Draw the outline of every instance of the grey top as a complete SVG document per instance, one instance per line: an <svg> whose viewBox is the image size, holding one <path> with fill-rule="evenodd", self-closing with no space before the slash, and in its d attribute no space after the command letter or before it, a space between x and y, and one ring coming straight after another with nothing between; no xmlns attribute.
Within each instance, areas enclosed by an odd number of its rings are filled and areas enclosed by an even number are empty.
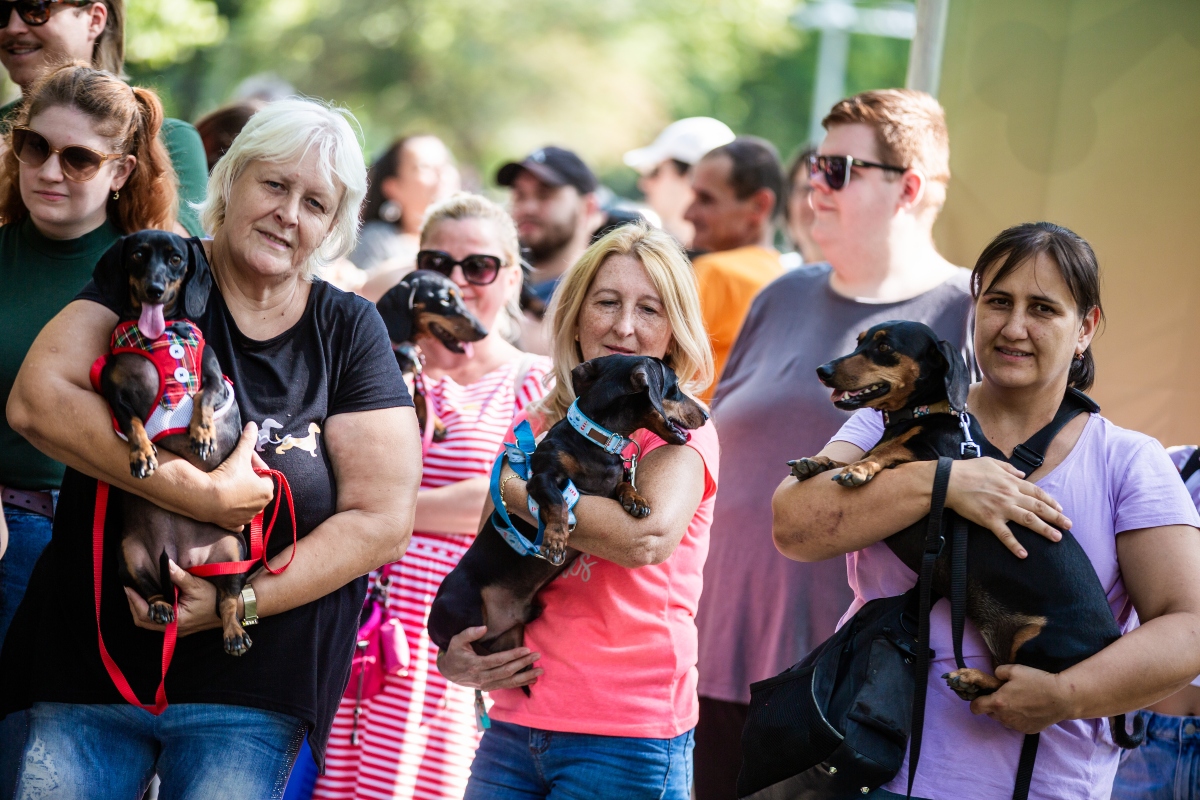
<svg viewBox="0 0 1200 800"><path fill-rule="evenodd" d="M394 258L405 258L411 262L415 257L416 251L410 246L394 224L379 220L374 220L364 224L361 230L359 242L348 258L358 267L371 274L382 263Z"/></svg>
<svg viewBox="0 0 1200 800"><path fill-rule="evenodd" d="M773 545L771 499L775 488L788 473L787 460L818 453L851 415L832 406L829 389L817 380L814 368L855 348L857 334L878 323L898 319L922 321L963 350L972 364L969 348L969 271L964 269L940 285L910 300L892 303L869 303L842 297L829 288L830 265L816 264L791 270L764 288L754 301L729 358L714 398L713 417L721 438L721 485L716 500L699 613L699 695L713 699L749 703L749 683L773 676L802 659L810 649L830 636L852 599L843 557L816 563L797 563L782 556Z"/></svg>

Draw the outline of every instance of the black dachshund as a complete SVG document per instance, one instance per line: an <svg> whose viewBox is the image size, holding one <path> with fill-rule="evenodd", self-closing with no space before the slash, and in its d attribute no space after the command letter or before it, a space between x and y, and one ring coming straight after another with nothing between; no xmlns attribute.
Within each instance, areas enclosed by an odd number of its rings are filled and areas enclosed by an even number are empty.
<svg viewBox="0 0 1200 800"><path fill-rule="evenodd" d="M444 651L453 636L472 626L487 625L488 634L472 645L480 655L520 647L525 626L542 612L534 598L545 585L572 563L579 553L568 547L568 508L561 495L569 478L582 494L614 498L632 517L645 518L652 510L627 475L622 455L608 452L563 419L551 428L530 459L531 476L526 489L540 506L539 513L545 527L546 559L521 556L506 543L490 517L454 570L443 581L434 600L428 624L431 639ZM689 440L688 430L702 426L708 417L702 406L680 390L675 373L658 359L638 356L611 355L582 363L571 372L579 410L590 420L626 438L639 429L648 429L670 444L681 445ZM532 541L537 531L512 515L513 523Z"/></svg>
<svg viewBox="0 0 1200 800"><path fill-rule="evenodd" d="M97 287L105 296L122 298L125 304L112 339L112 352L92 367L93 383L109 403L117 430L129 441L131 474L144 479L157 469L156 446L175 453L206 472L214 469L234 450L241 432L241 420L231 384L225 379L215 351L205 346L199 330L187 317L197 317L204 312L213 281L203 254L190 251L199 247L170 232L148 230L123 237L104 254L93 275ZM163 625L173 620L173 587L168 570L168 558L183 567L247 559L248 545L242 535L167 511L131 493L124 493L120 506L123 522L120 567L121 580L147 599L151 619ZM224 648L230 655L243 655L252 644L237 618L237 598L245 584L246 574L211 577L218 590L217 611L222 620Z"/></svg>
<svg viewBox="0 0 1200 800"><path fill-rule="evenodd" d="M443 274L428 270L418 270L408 274L379 300L377 308L385 323L398 364L406 376L420 374L423 367L421 355L413 340L419 334L432 336L453 352L462 354L468 352L471 344L484 338L488 332L467 308L460 289ZM415 390L413 400L420 427L425 431L430 411L424 395ZM443 441L446 434L445 426L434 416L433 441Z"/></svg>
<svg viewBox="0 0 1200 800"><path fill-rule="evenodd" d="M1066 530L1057 544L1013 522L1008 525L1030 556L1020 560L990 531L968 521L966 616L976 625L996 665L1016 663L1053 673L1060 673L1106 647L1122 635L1093 566L1078 541ZM884 469L911 462L958 456L964 439L957 414L965 410L969 376L960 354L949 342L939 340L931 328L917 322L895 321L878 325L860 334L856 350L817 368L818 378L833 390L832 401L845 411L869 406L885 413L885 432L880 442L854 464L841 464L822 457L799 459L791 463L793 476L802 481L828 470L842 470L833 479L845 487L862 486ZM928 523L924 519L885 540L890 549L911 569L919 573ZM965 701L995 691L1003 682L980 670L962 669L942 676ZM950 595L950 551L946 547L935 563L933 591L944 598ZM1128 735L1122 714L1111 719L1114 742L1127 749L1140 745L1143 736L1139 725Z"/></svg>

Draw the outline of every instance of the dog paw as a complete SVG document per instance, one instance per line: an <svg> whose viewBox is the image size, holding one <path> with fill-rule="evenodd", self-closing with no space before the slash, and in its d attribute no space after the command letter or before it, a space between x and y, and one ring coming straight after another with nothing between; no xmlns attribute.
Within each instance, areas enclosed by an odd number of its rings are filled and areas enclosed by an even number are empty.
<svg viewBox="0 0 1200 800"><path fill-rule="evenodd" d="M148 614L151 620L157 624L167 625L174 620L174 608L160 597L149 600L149 609Z"/></svg>
<svg viewBox="0 0 1200 800"><path fill-rule="evenodd" d="M130 467L132 476L139 479L143 479L151 475L157 468L156 449L152 445L147 448L140 448L135 450L131 450L130 457Z"/></svg>
<svg viewBox="0 0 1200 800"><path fill-rule="evenodd" d="M544 533L541 551L546 560L557 566L565 562L565 553L568 534L564 527L548 525Z"/></svg>
<svg viewBox="0 0 1200 800"><path fill-rule="evenodd" d="M941 675L951 689L962 699L969 702L981 696L995 692L1003 683L998 678L976 669L966 668Z"/></svg>
<svg viewBox="0 0 1200 800"><path fill-rule="evenodd" d="M846 468L832 479L841 486L851 488L856 487L866 484L874 477L876 470L862 464L855 464Z"/></svg>
<svg viewBox="0 0 1200 800"><path fill-rule="evenodd" d="M206 460L215 455L217 448L217 440L215 426L212 422L196 424L190 433L190 445L193 452L202 460Z"/></svg>
<svg viewBox="0 0 1200 800"><path fill-rule="evenodd" d="M837 465L827 457L819 456L811 458L801 458L787 462L791 469L790 474L801 482L825 471L835 468Z"/></svg>
<svg viewBox="0 0 1200 800"><path fill-rule="evenodd" d="M448 432L446 426L439 420L435 418L433 421L434 429L432 439L436 442L441 442L445 440Z"/></svg>
<svg viewBox="0 0 1200 800"><path fill-rule="evenodd" d="M625 484L621 489L619 500L625 511L632 516L639 519L649 516L651 509L646 499L639 494L631 485Z"/></svg>
<svg viewBox="0 0 1200 800"><path fill-rule="evenodd" d="M224 649L226 653L232 656L242 656L249 650L252 644L252 640L244 630L239 629L236 633L231 634L227 633L224 637Z"/></svg>

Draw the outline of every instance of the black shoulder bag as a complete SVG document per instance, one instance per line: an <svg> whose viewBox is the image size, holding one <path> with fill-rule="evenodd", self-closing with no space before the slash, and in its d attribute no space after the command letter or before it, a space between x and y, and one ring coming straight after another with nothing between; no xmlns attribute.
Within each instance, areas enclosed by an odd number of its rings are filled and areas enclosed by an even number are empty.
<svg viewBox="0 0 1200 800"><path fill-rule="evenodd" d="M946 542L942 520L947 517L951 534L951 609L953 644L957 667L963 669L962 640L965 625L967 525L960 517L943 509L953 458L943 457L938 460L922 563L917 585L901 596L871 600L840 629L799 663L777 676L751 685L751 704L742 737L743 761L737 788L738 797L747 800L844 800L861 797L893 779L909 752L909 796L920 756L929 665L934 655L929 646L929 612L933 601L932 576L935 562ZM1071 388L1053 421L1016 449L1011 460L989 443L976 424L970 430L985 455L1012 463L1028 475L1043 463L1045 450L1065 424L1080 412L1100 410L1089 397ZM1025 738L1013 798L1019 800L1027 798L1039 736Z"/></svg>

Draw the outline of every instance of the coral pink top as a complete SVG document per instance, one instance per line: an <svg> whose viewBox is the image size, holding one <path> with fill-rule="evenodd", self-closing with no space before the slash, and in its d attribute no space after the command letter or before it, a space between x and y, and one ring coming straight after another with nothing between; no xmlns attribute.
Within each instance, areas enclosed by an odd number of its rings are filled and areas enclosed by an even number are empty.
<svg viewBox="0 0 1200 800"><path fill-rule="evenodd" d="M545 612L526 628L525 645L542 655L537 665L545 670L527 698L519 689L493 691L491 715L501 721L545 730L641 738L673 738L693 728L698 720L696 611L702 587L702 569L706 557L718 476L719 445L715 428L711 422L694 431L687 446L699 453L705 466L703 498L681 542L665 563L629 569L585 553L540 593ZM640 445L643 456L667 443L647 430L638 430L632 438Z"/></svg>

